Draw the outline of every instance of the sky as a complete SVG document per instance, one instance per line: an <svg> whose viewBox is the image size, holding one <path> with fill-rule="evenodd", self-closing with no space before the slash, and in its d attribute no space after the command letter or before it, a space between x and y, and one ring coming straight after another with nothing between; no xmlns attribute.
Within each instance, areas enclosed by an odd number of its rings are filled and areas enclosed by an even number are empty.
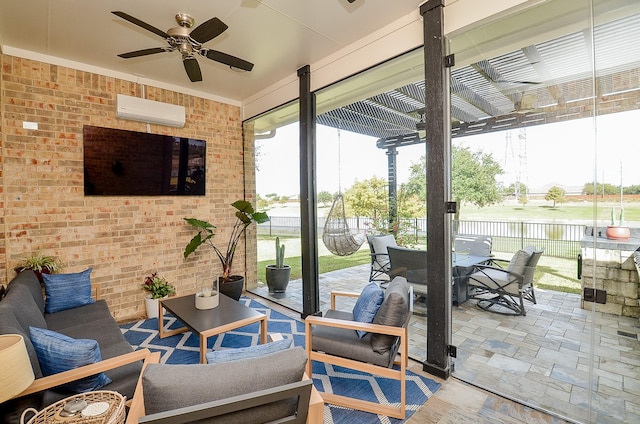
<svg viewBox="0 0 640 424"><path fill-rule="evenodd" d="M499 180L508 186L518 178L534 192L548 189L552 185L558 185L566 189L580 187L594 180L611 184L627 186L640 183L640 172L637 167L640 157L640 133L633 129L640 118L640 110L626 112L601 116L597 120L585 119L527 127L525 137L517 130L499 132L456 138L454 144L492 155L505 171ZM377 149L374 138L318 125L317 130L317 191L327 191L334 194L341 188L343 192L357 180L362 181L375 176L387 179L387 161L386 150ZM259 147L257 178L257 192L262 196L271 193L290 196L299 194L299 163L298 128L297 123L278 129L274 138L258 141ZM424 144L398 148L397 171L399 184L408 181L410 164L418 163L426 148Z"/></svg>

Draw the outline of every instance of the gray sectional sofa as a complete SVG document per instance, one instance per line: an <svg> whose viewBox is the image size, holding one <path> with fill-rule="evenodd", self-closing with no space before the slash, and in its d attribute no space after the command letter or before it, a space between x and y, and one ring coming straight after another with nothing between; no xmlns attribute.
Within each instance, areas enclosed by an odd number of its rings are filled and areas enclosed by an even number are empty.
<svg viewBox="0 0 640 424"><path fill-rule="evenodd" d="M0 404L0 422L19 422L19 417L24 408L31 407L39 410L57 401L74 394L60 388L60 382L43 375L34 347L30 340L29 327L45 328L76 339L92 339L98 342L103 361L71 371L64 372L66 381L72 381L86 375L96 374L96 370L102 371L113 381L100 390L114 390L132 400L141 371L144 355L149 353L143 351L133 352L133 348L125 339L104 300L98 300L94 303L49 314L45 312L45 299L40 281L32 271L26 271L19 274L8 284L6 296L0 301L0 334L21 334L25 341L36 380L26 392L28 394Z"/></svg>

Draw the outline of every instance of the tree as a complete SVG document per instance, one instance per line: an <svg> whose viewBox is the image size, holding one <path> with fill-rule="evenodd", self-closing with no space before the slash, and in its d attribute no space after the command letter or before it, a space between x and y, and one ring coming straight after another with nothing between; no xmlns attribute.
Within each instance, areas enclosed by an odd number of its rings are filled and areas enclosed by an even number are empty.
<svg viewBox="0 0 640 424"><path fill-rule="evenodd" d="M494 160L493 155L480 152L473 152L468 148L452 146L452 191L454 200L461 203L466 202L473 204L480 208L500 202L502 200L500 184L497 182L496 177L504 172L498 162Z"/></svg>
<svg viewBox="0 0 640 424"><path fill-rule="evenodd" d="M388 185L387 181L381 178L375 176L367 180L361 182L356 180L352 186L344 192L344 199L346 204L356 216L367 217L374 219L381 217L388 218Z"/></svg>
<svg viewBox="0 0 640 424"><path fill-rule="evenodd" d="M556 207L556 203L561 203L565 201L565 190L560 187L556 186L554 186L550 188L545 196L545 200L549 200L553 201L553 205L554 209Z"/></svg>
<svg viewBox="0 0 640 424"><path fill-rule="evenodd" d="M508 187L504 189L503 194L505 196L514 196L518 195L518 201L520 196L525 195L528 191L527 187L524 183L520 182L516 187L516 183L511 183ZM516 188L518 189L516 192Z"/></svg>
<svg viewBox="0 0 640 424"><path fill-rule="evenodd" d="M317 197L317 201L322 204L325 205L332 202L333 198L332 194L326 191L322 191L318 193Z"/></svg>

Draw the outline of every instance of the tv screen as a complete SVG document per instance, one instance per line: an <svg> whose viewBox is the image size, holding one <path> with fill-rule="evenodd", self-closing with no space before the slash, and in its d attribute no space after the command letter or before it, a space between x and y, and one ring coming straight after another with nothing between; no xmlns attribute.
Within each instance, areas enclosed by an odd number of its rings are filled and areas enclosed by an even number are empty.
<svg viewBox="0 0 640 424"><path fill-rule="evenodd" d="M206 142L202 140L91 126L85 125L83 129L84 163L84 191L86 196L109 196L196 195L201 196L205 195L206 155Z"/></svg>

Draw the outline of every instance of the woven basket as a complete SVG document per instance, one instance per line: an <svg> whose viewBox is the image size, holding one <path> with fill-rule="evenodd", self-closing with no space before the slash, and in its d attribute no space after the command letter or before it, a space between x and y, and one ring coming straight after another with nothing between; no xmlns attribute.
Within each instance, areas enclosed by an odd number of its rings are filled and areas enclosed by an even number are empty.
<svg viewBox="0 0 640 424"><path fill-rule="evenodd" d="M125 422L125 397L118 393L113 391L94 391L76 395L59 401L51 405L39 412L35 409L31 408L26 409L22 414L21 419L21 424L49 424L53 423L76 424L121 424ZM61 417L59 414L66 403L78 399L83 400L89 404L99 402L107 402L110 408L104 413L98 416L92 417L85 417L81 415L70 417ZM29 413L36 414L30 420L25 423L25 416Z"/></svg>

